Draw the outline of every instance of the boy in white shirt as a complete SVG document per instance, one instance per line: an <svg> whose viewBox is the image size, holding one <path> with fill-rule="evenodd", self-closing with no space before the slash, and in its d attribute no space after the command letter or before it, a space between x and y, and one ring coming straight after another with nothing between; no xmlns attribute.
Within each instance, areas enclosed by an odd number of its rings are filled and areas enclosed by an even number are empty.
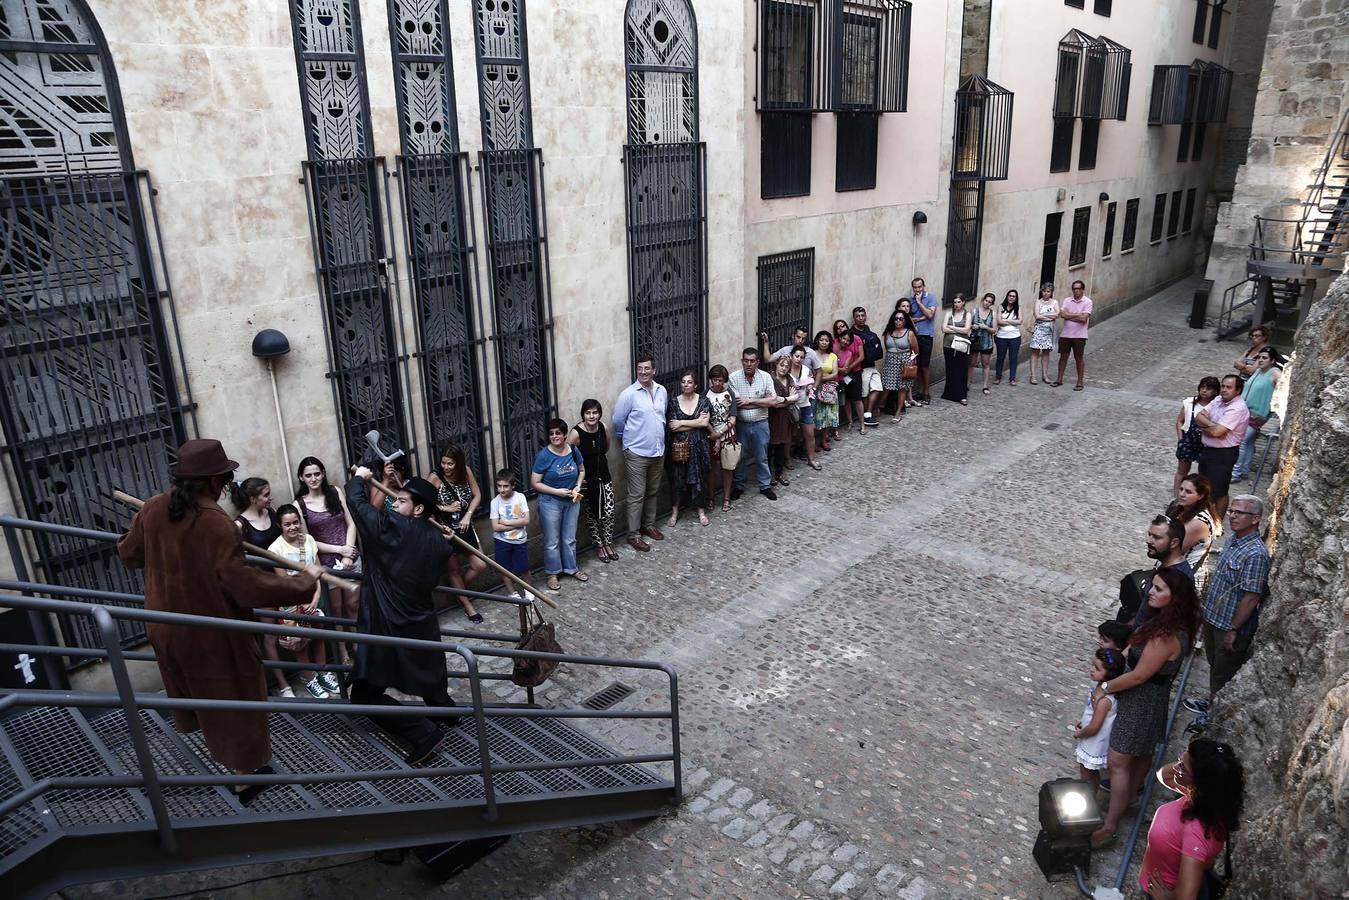
<svg viewBox="0 0 1349 900"><path fill-rule="evenodd" d="M528 539L527 527L530 521L528 503L524 496L516 492L517 478L510 469L501 469L496 473L495 482L497 493L490 503L490 519L494 535L494 555L496 562L532 586L527 543ZM510 596L520 596L513 588Z"/></svg>

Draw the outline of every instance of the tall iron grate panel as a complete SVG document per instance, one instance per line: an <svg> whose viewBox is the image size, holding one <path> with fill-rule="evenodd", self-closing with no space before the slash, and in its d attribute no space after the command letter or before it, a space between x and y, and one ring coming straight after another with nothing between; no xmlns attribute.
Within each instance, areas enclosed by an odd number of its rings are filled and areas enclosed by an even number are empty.
<svg viewBox="0 0 1349 900"><path fill-rule="evenodd" d="M100 29L83 3L5 0L0 7L0 106L5 109L8 137L0 146L0 209L6 237L0 275L0 417L19 502L33 519L103 530L123 530L131 512L109 497L117 487L146 497L164 489L177 445L195 431L190 394L181 402L173 355L181 357L166 270L161 273L150 175L134 167L112 61ZM35 561L44 580L78 587L139 593L141 580L122 566L112 546L75 537L35 534ZM103 645L89 622L60 618L63 642L77 648ZM124 645L144 641L144 629L126 622L119 625Z"/></svg>
<svg viewBox="0 0 1349 900"><path fill-rule="evenodd" d="M803 327L809 330L813 321L814 263L814 248L809 248L759 257L757 264L758 284L758 307L756 331L769 334L769 349L790 344L796 328Z"/></svg>
<svg viewBox="0 0 1349 900"><path fill-rule="evenodd" d="M418 367L428 443L426 459L433 468L448 443L460 445L481 486L491 483L488 442L491 429L484 408L485 342L478 333L481 316L471 241L467 159L459 149L456 102L446 0L389 0L388 8L401 145L398 167L406 240L411 266Z"/></svg>
<svg viewBox="0 0 1349 900"><path fill-rule="evenodd" d="M541 174L542 154L533 144L524 0L473 0L473 11L483 146L479 159L492 301L495 356L502 409L502 440L505 463L523 478L537 451L546 441L546 421L556 413L551 307L546 246L546 211Z"/></svg>
<svg viewBox="0 0 1349 900"><path fill-rule="evenodd" d="M695 18L687 0L629 0L625 16L625 58L627 75L628 141L624 148L631 343L633 360L648 353L654 357L657 379L674 393L680 372L689 367L700 373L707 367L706 194L705 146L698 142L697 41Z"/></svg>
<svg viewBox="0 0 1349 900"><path fill-rule="evenodd" d="M947 297L960 292L972 297L978 285L986 182L1006 179L1008 175L1014 94L982 76L970 75L957 90L944 288Z"/></svg>
<svg viewBox="0 0 1349 900"><path fill-rule="evenodd" d="M289 0L309 160L303 166L318 280L324 303L330 377L347 462L354 462L366 455L364 434L373 429L407 447L412 446L405 425L402 397L404 357L400 357L391 296L390 259L384 227L387 210L382 211L382 161L373 156L359 15L355 0Z"/></svg>

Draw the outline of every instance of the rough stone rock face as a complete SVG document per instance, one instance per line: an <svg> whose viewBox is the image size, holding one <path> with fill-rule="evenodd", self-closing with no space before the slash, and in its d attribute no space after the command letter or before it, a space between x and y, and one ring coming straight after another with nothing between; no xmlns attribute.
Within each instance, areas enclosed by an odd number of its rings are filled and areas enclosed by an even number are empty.
<svg viewBox="0 0 1349 900"><path fill-rule="evenodd" d="M1349 382L1349 274L1315 307L1299 334L1296 372L1289 397L1280 472L1271 489L1274 556L1270 598L1262 609L1255 656L1217 698L1213 736L1231 741L1247 767L1246 815L1234 847L1236 878L1229 896L1246 898L1339 898L1349 896Z"/></svg>

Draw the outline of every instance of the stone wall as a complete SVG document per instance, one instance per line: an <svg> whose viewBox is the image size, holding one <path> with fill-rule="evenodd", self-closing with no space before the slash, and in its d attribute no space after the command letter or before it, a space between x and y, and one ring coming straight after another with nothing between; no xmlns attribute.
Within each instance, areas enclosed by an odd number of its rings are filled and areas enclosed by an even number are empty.
<svg viewBox="0 0 1349 900"><path fill-rule="evenodd" d="M1241 0L1236 4L1229 4L1231 11L1223 25L1230 36L1229 66L1233 74L1226 128L1213 177L1213 191L1219 201L1231 200L1238 169L1245 161L1251 134L1251 125L1264 57L1265 47L1274 0Z"/></svg>
<svg viewBox="0 0 1349 900"><path fill-rule="evenodd" d="M1326 144L1341 116L1349 73L1349 0L1276 0L1269 23L1246 160L1236 173L1237 186L1231 202L1221 205L1206 275L1214 283L1209 312L1216 315L1224 289L1244 279L1253 216L1296 209L1325 154Z"/></svg>
<svg viewBox="0 0 1349 900"><path fill-rule="evenodd" d="M1263 606L1256 653L1216 701L1214 734L1233 743L1245 764L1247 780L1246 812L1234 855L1237 897L1338 898L1349 895L1349 594L1349 428L1349 279L1347 275L1315 306L1299 335L1297 373L1290 392L1279 474L1271 489L1270 529L1275 556L1269 598Z"/></svg>

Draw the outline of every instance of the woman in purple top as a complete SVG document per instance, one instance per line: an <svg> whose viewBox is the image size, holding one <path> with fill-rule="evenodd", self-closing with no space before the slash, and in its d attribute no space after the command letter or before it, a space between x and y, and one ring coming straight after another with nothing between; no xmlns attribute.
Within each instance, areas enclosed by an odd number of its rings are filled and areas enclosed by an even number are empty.
<svg viewBox="0 0 1349 900"><path fill-rule="evenodd" d="M319 551L319 560L322 565L339 570L356 566L359 561L354 520L348 515L345 498L327 479L325 465L318 459L311 456L301 460L297 472L299 480L296 490L295 505L302 511L304 528L316 541ZM331 588L330 605L334 616L355 620L358 611L360 583L354 580L350 589ZM349 661L348 649L341 644L344 664Z"/></svg>

